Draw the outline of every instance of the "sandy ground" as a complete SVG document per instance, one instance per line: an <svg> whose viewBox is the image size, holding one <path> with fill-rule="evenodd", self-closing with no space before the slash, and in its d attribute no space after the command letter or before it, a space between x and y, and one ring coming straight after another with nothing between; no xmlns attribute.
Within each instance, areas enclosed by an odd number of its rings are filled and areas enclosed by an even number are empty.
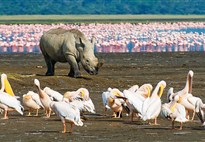
<svg viewBox="0 0 205 142"><path fill-rule="evenodd" d="M69 65L58 63L56 67L56 75L50 77L44 76L46 69L45 63L42 55L0 55L0 73L6 73L16 95L21 96L29 91L37 91L33 84L34 77L40 80L42 88L47 86L61 93L68 91L75 90L81 87L87 88L90 92L90 96L96 108L96 114L92 114L86 113L87 120L85 121L83 127L74 126L74 133L71 135L70 133L62 134L62 125L60 120L57 116L53 115L49 119L43 118L44 114L43 110L40 111L40 116L27 117L26 115L28 112L26 108L23 116L22 116L16 112L9 112L9 120L0 120L0 141L7 141L26 142L33 141L83 141L87 142L96 141L166 141L205 141L204 129L196 116L194 121L185 123L182 131L175 130L171 130L171 122L159 116L159 126L151 126L140 120L135 119L133 123L130 122L130 118L124 115L119 120L111 117L112 112L108 110L108 116L103 116L103 106L101 96L102 92L107 90L108 87L116 87L122 91L136 84L141 85L145 83L150 83L155 87L160 80L165 80L167 85L162 97L162 103L166 102L166 95L167 91L170 87L174 87L175 92L181 89L185 86L186 77L189 70L194 70L193 94L205 100L204 89L205 91L205 62L204 58L205 54L202 52L190 52L188 53L158 53L108 54L97 54L98 57L105 60L105 63L97 76L90 76L81 68L82 73L84 77L78 79L67 77ZM178 122L175 126L179 127ZM38 68L37 66L42 66L42 68ZM2 113L0 117L4 117Z"/></svg>

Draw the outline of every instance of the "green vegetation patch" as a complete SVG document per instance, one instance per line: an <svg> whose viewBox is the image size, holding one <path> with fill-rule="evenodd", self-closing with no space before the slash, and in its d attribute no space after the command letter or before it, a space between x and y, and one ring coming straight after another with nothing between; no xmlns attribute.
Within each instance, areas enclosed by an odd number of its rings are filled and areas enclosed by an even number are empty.
<svg viewBox="0 0 205 142"><path fill-rule="evenodd" d="M189 21L204 22L205 20L205 15L19 15L13 16L0 16L0 24L38 24L36 23L43 24L62 23L72 23L70 24L77 23L126 23L126 22L130 23L134 23L143 22L141 23L148 22L178 22Z"/></svg>

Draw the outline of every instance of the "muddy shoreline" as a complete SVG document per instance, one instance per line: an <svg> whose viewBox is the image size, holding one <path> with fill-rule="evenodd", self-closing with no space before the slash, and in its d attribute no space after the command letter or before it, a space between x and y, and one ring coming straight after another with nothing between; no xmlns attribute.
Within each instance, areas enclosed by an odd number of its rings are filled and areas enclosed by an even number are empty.
<svg viewBox="0 0 205 142"><path fill-rule="evenodd" d="M18 113L14 112L9 113L9 120L0 120L0 140L9 141L25 142L32 141L102 141L186 141L205 141L204 129L201 125L196 115L194 122L184 123L182 131L171 130L171 122L159 116L159 126L151 126L140 120L135 119L133 123L130 123L130 118L124 115L122 118L118 119L111 118L112 111L108 112L109 116L103 116L103 106L101 96L102 92L107 90L108 87L116 87L122 91L136 84L141 85L145 83L150 83L155 87L160 80L166 80L167 86L162 96L162 103L166 102L166 96L167 90L172 86L176 92L185 86L186 76L189 70L194 70L193 89L193 95L200 97L203 100L205 100L204 89L205 91L205 56L204 52L178 52L176 53L121 53L97 54L98 57L105 60L105 63L97 76L90 76L81 67L81 71L84 77L79 79L71 78L67 76L69 68L68 64L63 64L57 63L55 76L48 77L44 75L46 71L45 63L42 54L0 54L0 73L5 73L7 74L15 94L20 97L29 91L36 91L33 81L36 77L41 83L42 87L47 86L62 93L63 93L69 90L75 90L81 87L87 88L90 92L90 96L96 108L96 114L85 113L88 119L84 122L84 127L75 127L72 136L68 133L64 134L60 133L62 129L62 125L58 117L54 115L49 119L43 118L44 113L41 109L40 116L36 117L28 117L24 116L29 112L25 109L25 115L21 117ZM2 113L0 117L4 117ZM179 123L175 124L179 127Z"/></svg>

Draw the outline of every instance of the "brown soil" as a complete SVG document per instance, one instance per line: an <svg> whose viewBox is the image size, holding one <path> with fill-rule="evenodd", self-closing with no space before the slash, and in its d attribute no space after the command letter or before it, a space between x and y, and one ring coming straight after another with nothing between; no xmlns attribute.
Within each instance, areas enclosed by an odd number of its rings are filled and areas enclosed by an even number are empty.
<svg viewBox="0 0 205 142"><path fill-rule="evenodd" d="M44 114L42 109L39 117L28 117L25 115L29 112L25 110L24 116L20 116L17 112L9 112L9 120L0 120L0 141L7 141L25 142L32 141L75 141L118 141L205 141L204 129L196 116L194 121L185 123L182 131L175 130L171 130L171 122L159 116L159 126L151 126L140 120L135 119L133 123L130 122L130 118L124 115L119 120L111 117L112 113L111 111L107 112L109 116L103 116L103 106L101 96L102 92L107 90L108 87L117 88L122 91L136 84L141 85L145 83L150 83L154 86L161 80L166 80L167 86L161 100L166 103L166 96L167 90L172 86L176 92L185 86L186 76L189 70L193 70L194 72L193 95L198 96L203 100L205 99L204 91L205 89L205 54L202 52L190 52L188 53L155 53L109 54L97 54L98 57L105 60L105 63L97 76L92 76L88 74L81 68L82 73L84 77L76 79L67 76L69 66L66 64L62 64L58 63L56 66L56 75L50 77L44 76L46 69L45 63L42 54L32 55L0 55L0 73L6 73L14 91L17 96L21 96L31 90L36 91L36 89L33 84L34 77L40 80L42 88L47 86L61 93L68 91L75 90L81 87L87 88L90 92L90 96L96 108L96 114L92 114L86 113L87 120L85 121L83 127L74 126L74 133L71 135L70 133L62 134L62 125L60 120L57 116L53 115L49 119L43 118ZM179 127L178 122L175 126ZM4 117L2 113L0 117Z"/></svg>

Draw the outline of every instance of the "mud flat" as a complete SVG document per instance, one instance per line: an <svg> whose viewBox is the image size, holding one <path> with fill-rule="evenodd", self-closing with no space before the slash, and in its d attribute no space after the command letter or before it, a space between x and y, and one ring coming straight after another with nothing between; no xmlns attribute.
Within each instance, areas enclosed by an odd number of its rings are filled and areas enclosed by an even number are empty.
<svg viewBox="0 0 205 142"><path fill-rule="evenodd" d="M135 119L133 123L131 123L129 117L123 115L123 117L119 119L111 118L112 111L108 111L108 116L104 116L102 101L101 96L102 92L107 90L108 87L116 87L122 91L136 84L141 85L145 83L150 83L155 87L160 80L165 80L167 85L162 97L162 103L166 102L166 95L167 91L170 87L174 87L174 91L177 91L181 89L185 86L186 76L189 70L194 70L193 89L193 95L200 97L203 100L205 100L204 90L205 92L205 56L204 52L180 52L176 53L133 53L129 54L125 53L121 54L117 53L105 54L97 54L98 57L104 59L105 63L97 76L90 76L81 68L82 73L85 77L77 79L67 77L69 65L58 63L56 67L56 75L50 77L44 76L46 69L45 63L42 54L34 54L0 55L0 73L6 73L16 95L21 96L31 90L36 91L33 82L34 78L39 78L42 87L47 86L62 93L63 93L69 90L75 90L81 87L87 88L90 92L90 96L96 108L96 114L92 114L86 113L87 120L84 122L84 127L75 127L72 135L68 133L64 134L61 133L62 125L59 118L54 115L52 115L50 119L43 118L44 114L43 110L40 111L40 116L36 117L30 117L24 116L29 112L25 109L25 115L21 116L15 112L9 112L9 120L0 120L0 140L21 142L36 141L82 141L89 142L94 141L155 141L205 141L204 129L196 116L194 121L185 123L182 131L175 130L171 130L171 122L165 119L160 116L158 122L161 125L155 126L151 126L141 120ZM2 113L0 117L4 117Z"/></svg>

